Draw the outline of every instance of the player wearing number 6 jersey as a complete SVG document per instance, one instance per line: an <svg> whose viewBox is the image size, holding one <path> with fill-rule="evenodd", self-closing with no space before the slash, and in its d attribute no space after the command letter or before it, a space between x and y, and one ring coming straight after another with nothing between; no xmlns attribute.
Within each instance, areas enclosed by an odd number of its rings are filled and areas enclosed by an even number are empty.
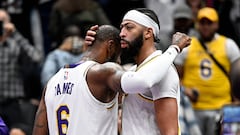
<svg viewBox="0 0 240 135"><path fill-rule="evenodd" d="M45 94L45 100L47 111L48 120L49 128L49 133L56 135L66 135L64 134L73 135L81 134L88 135L111 135L117 131L117 107L118 109L117 95L119 95L114 92L109 92L109 96L106 92L105 96L109 99L103 100L102 97L94 96L98 94L92 94L90 89L86 80L88 69L92 67L98 63L91 61L87 61L82 63L77 64L72 67L66 68L61 69L49 82L47 86L47 90Z"/></svg>
<svg viewBox="0 0 240 135"><path fill-rule="evenodd" d="M175 63L180 75L182 84L186 87L185 92L192 100L192 104L203 135L211 135L215 134L216 124L216 119L222 106L231 102L231 95L229 77L229 72L233 64L236 60L240 58L240 52L238 47L236 43L231 39L225 36L218 34L217 31L219 26L218 21L218 16L217 11L213 8L206 7L199 10L197 22L198 26L198 30L200 34L200 37L192 37L191 47L187 48L176 58ZM220 64L226 72L226 73L222 70L210 56L211 53ZM198 94L197 100L193 98L197 90ZM205 45L206 49L203 49Z"/></svg>
<svg viewBox="0 0 240 135"><path fill-rule="evenodd" d="M190 44L191 39L183 33L177 33L174 35L173 42L174 46L169 47L163 55L157 55L147 64L142 67L138 72L128 71L124 71L122 67L114 62L119 62L121 50L119 32L114 28L110 26L100 26L96 33L96 39L94 42L83 55L82 60L78 63L74 65L70 65L63 68L51 78L46 87L46 91L44 92L36 115L33 133L35 135L57 134L62 135L74 135L78 134L97 135L113 135L117 134L117 99L118 92L131 93L143 93L156 85L165 75L172 63L174 59L181 49ZM148 28L148 34L153 42L153 34L151 28ZM154 43L149 47L153 47Z"/></svg>

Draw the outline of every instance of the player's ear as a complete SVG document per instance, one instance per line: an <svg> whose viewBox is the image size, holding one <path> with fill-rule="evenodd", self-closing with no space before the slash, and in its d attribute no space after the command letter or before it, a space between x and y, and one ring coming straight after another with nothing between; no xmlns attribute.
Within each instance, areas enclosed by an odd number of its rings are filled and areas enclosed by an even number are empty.
<svg viewBox="0 0 240 135"><path fill-rule="evenodd" d="M147 39L151 37L152 35L153 37L153 32L152 28L146 28L145 32L144 33L144 38ZM152 34L151 35L151 33L152 33Z"/></svg>
<svg viewBox="0 0 240 135"><path fill-rule="evenodd" d="M114 54L115 49L114 46L115 48L113 40L109 40L108 42L107 40L107 49L108 55L107 53L108 57L108 58L112 57L113 53Z"/></svg>
<svg viewBox="0 0 240 135"><path fill-rule="evenodd" d="M113 52L114 50L114 44L113 40L109 40L107 44L108 44L108 50L109 52Z"/></svg>

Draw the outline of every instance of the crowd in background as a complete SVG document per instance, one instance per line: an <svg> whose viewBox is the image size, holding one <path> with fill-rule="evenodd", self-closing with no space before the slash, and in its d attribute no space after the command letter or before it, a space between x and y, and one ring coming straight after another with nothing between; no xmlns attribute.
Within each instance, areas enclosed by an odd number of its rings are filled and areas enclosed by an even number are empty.
<svg viewBox="0 0 240 135"><path fill-rule="evenodd" d="M34 117L42 91L50 77L57 72L60 68L66 64L77 62L84 50L82 44L87 30L93 25L111 24L119 28L122 16L130 9L140 7L146 7L156 12L160 21L161 28L160 29L160 43L156 45L158 49L165 50L171 42L170 40L172 35L175 31L180 31L192 36L200 36L196 29L198 20L197 15L199 10L204 7L212 7L217 11L219 18L219 26L216 32L230 38L240 47L240 1L236 0L117 0L32 0L28 1L24 0L0 0L0 8L6 11L9 15L9 20L13 25L14 32L9 32L14 36L6 35L6 41L10 44L14 42L16 46L22 46L13 50L16 50L16 56L7 55L3 56L4 51L0 50L0 73L1 77L0 82L5 84L0 84L0 115L5 122L11 132L18 132L13 129L20 129L26 135L31 134ZM192 129L187 133L182 135L196 135L201 134L198 126L194 128L195 119L194 112L190 107L190 112L194 114L189 123L181 129L188 130L184 128ZM187 97L182 97L185 106L191 106L190 101ZM14 63L12 64L14 68L5 66L11 59L15 59ZM17 71L9 71L9 75L4 74L10 68ZM22 120L15 119L15 115L22 116ZM0 37L0 49L3 49L2 41ZM122 61L124 65L130 61L124 59ZM185 114L183 106L180 114ZM16 113L6 113L9 110ZM16 77L17 81L10 82ZM177 20L182 17L186 20ZM0 12L0 21L4 22L1 17ZM12 92L6 92L9 88ZM15 110L16 105L19 111ZM183 115L182 119L187 120ZM13 108L9 108L10 103ZM12 104L16 101L16 104Z"/></svg>

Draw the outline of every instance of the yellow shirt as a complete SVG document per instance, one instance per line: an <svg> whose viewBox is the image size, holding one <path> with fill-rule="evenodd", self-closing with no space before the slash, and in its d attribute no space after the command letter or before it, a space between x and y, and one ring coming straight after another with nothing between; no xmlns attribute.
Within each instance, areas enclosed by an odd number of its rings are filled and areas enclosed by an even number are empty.
<svg viewBox="0 0 240 135"><path fill-rule="evenodd" d="M205 51L201 45L197 38L193 38L190 46L188 52L184 66L183 84L185 87L198 89L199 93L199 97L197 102L193 104L194 109L204 110L205 109L219 109L225 104L231 102L230 87L230 82L226 76ZM215 39L210 42L206 43L208 49L224 68L228 73L230 69L230 62L228 59L226 52L226 37L220 35Z"/></svg>

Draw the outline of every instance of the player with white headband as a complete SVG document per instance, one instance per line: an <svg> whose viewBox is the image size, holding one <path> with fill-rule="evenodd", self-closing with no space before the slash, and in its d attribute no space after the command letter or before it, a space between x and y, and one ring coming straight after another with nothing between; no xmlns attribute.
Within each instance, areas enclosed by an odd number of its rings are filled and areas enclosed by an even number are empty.
<svg viewBox="0 0 240 135"><path fill-rule="evenodd" d="M124 99L123 105L122 124L122 135L164 135L166 134L177 135L179 131L178 118L179 97L180 95L179 87L180 87L178 74L175 69L174 65L170 66L167 72L161 80L154 80L153 76L154 72L155 74L162 71L161 68L166 66L165 64L159 63L158 59L162 58L161 57L161 51L156 49L154 43L159 40L159 32L160 28L158 19L156 15L152 10L146 9L134 9L136 10L131 10L124 15L121 25L121 31L120 35L122 40L121 45L123 49L122 55L129 54L133 54L129 57L134 57L135 63L137 64L130 69L137 72L145 73L144 74L143 78L148 78L148 83L153 84L150 88L144 92L137 94L127 94ZM125 74L122 78L122 86L123 90L129 89L127 88L132 86L133 82L129 81L130 80L123 82L125 76L128 76ZM148 70L144 67L154 63L159 68ZM169 51L172 47L176 49L180 52L180 49L174 45L170 45L169 49L167 49L165 53L172 53ZM174 39L178 39L178 34L174 34ZM165 60L169 61L171 56ZM139 84L140 86L144 84Z"/></svg>
<svg viewBox="0 0 240 135"><path fill-rule="evenodd" d="M123 19L124 20L131 20L136 22L146 27L152 28L154 36L156 40L159 40L159 34L160 26L155 22L148 16L136 10L130 10L130 11L126 13Z"/></svg>

